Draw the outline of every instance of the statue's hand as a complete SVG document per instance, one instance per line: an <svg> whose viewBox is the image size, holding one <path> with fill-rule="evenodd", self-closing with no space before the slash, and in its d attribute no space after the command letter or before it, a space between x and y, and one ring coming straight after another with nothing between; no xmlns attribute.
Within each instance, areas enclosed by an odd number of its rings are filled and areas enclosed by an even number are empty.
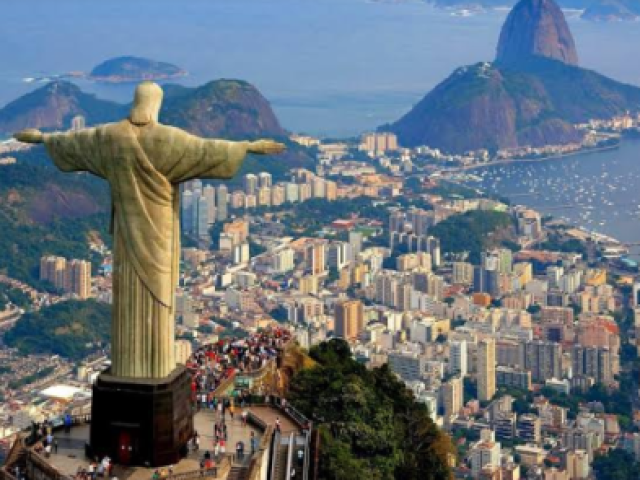
<svg viewBox="0 0 640 480"><path fill-rule="evenodd" d="M15 139L21 142L25 143L36 144L43 143L44 139L43 133L36 129L26 129L13 135Z"/></svg>
<svg viewBox="0 0 640 480"><path fill-rule="evenodd" d="M248 148L249 153L269 155L282 153L286 148L286 147L283 143L279 143L272 140L257 140L259 141L250 142Z"/></svg>

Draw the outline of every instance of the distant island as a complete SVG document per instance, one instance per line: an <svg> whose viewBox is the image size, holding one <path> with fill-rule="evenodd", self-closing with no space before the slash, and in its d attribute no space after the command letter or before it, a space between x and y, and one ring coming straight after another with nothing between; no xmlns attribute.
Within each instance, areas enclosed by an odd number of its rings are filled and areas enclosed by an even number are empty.
<svg viewBox="0 0 640 480"><path fill-rule="evenodd" d="M581 19L600 22L605 21L636 21L640 16L640 3L636 0L558 0L559 6L564 9L571 10L579 14ZM514 0L431 0L430 2L438 8L453 9L457 10L451 15L458 16L466 16L484 11L484 9L490 9L507 7L511 7L517 2Z"/></svg>
<svg viewBox="0 0 640 480"><path fill-rule="evenodd" d="M583 19L594 21L619 21L623 20L630 21L634 21L638 19L640 15L640 2L628 0L596 0L586 9L582 15Z"/></svg>
<svg viewBox="0 0 640 480"><path fill-rule="evenodd" d="M132 56L122 56L107 60L94 67L90 73L79 71L72 71L64 73L22 78L25 83L47 83L52 81L84 78L98 82L113 83L133 83L145 80L159 81L176 79L188 75L187 71L170 63L157 61L145 58Z"/></svg>
<svg viewBox="0 0 640 480"><path fill-rule="evenodd" d="M114 83L123 83L136 82L144 80L153 80L155 81L162 80L174 79L188 75L186 71L175 65L165 62L161 62L145 58L130 56L122 56L107 60L94 68L87 77L96 81Z"/></svg>

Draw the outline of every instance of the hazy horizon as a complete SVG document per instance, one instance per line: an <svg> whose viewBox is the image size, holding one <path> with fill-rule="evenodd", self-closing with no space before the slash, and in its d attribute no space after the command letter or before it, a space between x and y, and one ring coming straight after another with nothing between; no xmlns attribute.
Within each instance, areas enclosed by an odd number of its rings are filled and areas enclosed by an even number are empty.
<svg viewBox="0 0 640 480"><path fill-rule="evenodd" d="M287 129L321 135L352 135L396 119L457 67L481 61L492 60L501 25L507 13L505 9L467 17L456 17L421 2L389 3L372 3L362 0L197 0L185 4L163 0L158 1L144 0L132 3L120 1L87 4L78 0L51 3L44 0L26 0L3 5L3 27L0 38L7 47L0 77L0 104L4 105L40 85L22 82L25 77L58 74L73 70L89 71L100 62L116 56L135 55L175 63L191 73L180 84L198 85L217 78L240 78L256 85L272 104L281 122ZM582 65L621 81L640 85L640 64L630 61L640 43L640 22L597 24L568 16L577 43ZM82 88L101 97L119 101L129 100L132 89L130 85L108 85L80 82Z"/></svg>

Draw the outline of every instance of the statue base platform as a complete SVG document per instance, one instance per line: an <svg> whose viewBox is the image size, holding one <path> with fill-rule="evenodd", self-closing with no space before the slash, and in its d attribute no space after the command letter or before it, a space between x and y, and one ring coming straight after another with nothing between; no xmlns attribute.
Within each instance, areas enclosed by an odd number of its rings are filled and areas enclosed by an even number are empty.
<svg viewBox="0 0 640 480"><path fill-rule="evenodd" d="M187 445L194 433L191 397L191 376L184 366L179 366L167 377L159 379L141 379L117 377L110 375L108 370L99 375L93 387L91 428L88 450L91 455L101 459L107 454L116 464L154 467L178 463L187 453Z"/></svg>

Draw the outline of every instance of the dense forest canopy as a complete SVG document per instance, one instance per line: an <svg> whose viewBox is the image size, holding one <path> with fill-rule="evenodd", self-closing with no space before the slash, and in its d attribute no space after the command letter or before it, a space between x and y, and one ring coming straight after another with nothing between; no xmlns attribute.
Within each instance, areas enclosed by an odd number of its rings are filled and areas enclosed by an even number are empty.
<svg viewBox="0 0 640 480"><path fill-rule="evenodd" d="M445 480L453 477L447 461L453 450L450 438L439 430L430 418L426 406L416 402L414 396L387 366L368 370L352 358L348 344L342 340L334 339L311 348L310 356L319 363L313 368L301 371L292 380L289 401L316 424L320 432L320 479L351 480L358 471L357 477L373 480L402 479Z"/></svg>
<svg viewBox="0 0 640 480"><path fill-rule="evenodd" d="M46 307L36 312L31 312L22 316L11 330L5 334L4 341L8 346L16 348L23 354L47 354L58 355L73 360L81 360L92 352L106 345L110 338L110 306L93 300L83 301L72 300Z"/></svg>

